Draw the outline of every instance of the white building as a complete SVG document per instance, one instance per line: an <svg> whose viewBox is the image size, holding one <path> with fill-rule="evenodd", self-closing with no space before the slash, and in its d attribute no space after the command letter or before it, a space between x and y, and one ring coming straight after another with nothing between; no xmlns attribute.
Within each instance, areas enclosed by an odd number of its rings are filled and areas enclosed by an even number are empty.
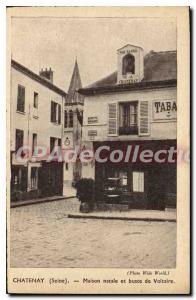
<svg viewBox="0 0 196 300"><path fill-rule="evenodd" d="M11 65L11 98L10 102L11 120L11 187L12 199L25 199L43 196L62 195L63 191L63 162L46 162L46 157L39 158L39 161L34 161L33 153L36 146L40 146L47 149L47 154L51 153L55 145L62 147L63 127L63 112L66 93L62 90L53 84L53 74L52 70L42 70L39 75L36 74L16 61L12 60ZM17 151L21 146L29 146L30 150L26 162L20 162L16 159L15 155Z"/></svg>
<svg viewBox="0 0 196 300"><path fill-rule="evenodd" d="M84 105L83 136L83 144L87 147L95 150L102 146L106 148L102 152L103 158L108 158L109 154L113 150L122 150L124 153L132 145L132 152L136 146L139 146L139 151L150 150L154 153L158 152L161 155L157 158L161 160L164 155L163 149L176 148L176 92L177 80L176 51L170 51L156 52L152 51L144 56L144 50L140 47L131 45L127 45L117 51L117 71L85 88L79 90L80 93L85 96ZM159 163L153 160L147 163L140 160L133 161L133 160L120 163L116 161L112 163L108 161L104 163L100 163L91 161L83 163L82 173L82 177L87 177L94 178L97 186L97 196L97 201L101 201L100 197L107 186L108 178L115 178L119 180L119 185L123 195L120 200L130 204L130 207L139 208L162 209L166 206L176 207L176 160L172 163Z"/></svg>

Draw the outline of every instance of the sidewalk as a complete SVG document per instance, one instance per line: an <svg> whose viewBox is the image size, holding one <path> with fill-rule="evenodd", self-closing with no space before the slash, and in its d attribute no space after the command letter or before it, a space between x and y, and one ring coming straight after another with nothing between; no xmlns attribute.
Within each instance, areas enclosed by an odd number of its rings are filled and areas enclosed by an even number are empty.
<svg viewBox="0 0 196 300"><path fill-rule="evenodd" d="M112 211L99 212L83 213L77 212L79 213L74 213L68 214L68 218L73 218L94 219L111 219L133 221L143 221L170 222L176 222L176 210L163 211L149 210L138 210L134 209L129 211L124 212Z"/></svg>
<svg viewBox="0 0 196 300"><path fill-rule="evenodd" d="M41 198L26 200L14 202L11 202L10 206L11 208L23 206L37 204L47 202L55 201L60 200L64 200L72 198L76 198L73 196L68 196L70 197L62 196L55 196L51 197Z"/></svg>

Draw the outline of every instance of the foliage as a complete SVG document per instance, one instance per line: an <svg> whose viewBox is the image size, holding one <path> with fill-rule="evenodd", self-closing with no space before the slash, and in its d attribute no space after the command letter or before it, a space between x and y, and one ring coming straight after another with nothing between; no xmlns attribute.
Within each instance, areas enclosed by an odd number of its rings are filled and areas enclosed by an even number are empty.
<svg viewBox="0 0 196 300"><path fill-rule="evenodd" d="M94 201L94 188L95 184L93 179L87 178L81 178L76 184L77 194L77 198L78 196L79 201L84 202L93 203Z"/></svg>

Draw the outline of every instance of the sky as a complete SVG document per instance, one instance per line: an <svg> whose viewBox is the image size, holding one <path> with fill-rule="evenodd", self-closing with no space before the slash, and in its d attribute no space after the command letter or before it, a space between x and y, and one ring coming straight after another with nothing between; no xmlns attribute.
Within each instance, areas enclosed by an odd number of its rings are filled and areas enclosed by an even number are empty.
<svg viewBox="0 0 196 300"><path fill-rule="evenodd" d="M51 67L54 72L54 84L67 92L73 70L76 57L78 62L82 83L84 87L104 77L117 70L117 50L127 44L130 44L142 47L145 54L151 50L158 51L176 50L176 26L175 19L166 17L164 18L42 18L38 17L34 18L30 17L26 18L12 17L11 44L12 58L38 74L41 68Z"/></svg>

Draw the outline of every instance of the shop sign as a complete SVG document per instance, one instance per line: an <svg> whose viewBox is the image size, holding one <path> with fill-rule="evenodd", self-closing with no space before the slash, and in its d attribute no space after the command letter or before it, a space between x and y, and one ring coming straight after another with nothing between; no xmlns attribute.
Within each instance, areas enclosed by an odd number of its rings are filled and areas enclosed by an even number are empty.
<svg viewBox="0 0 196 300"><path fill-rule="evenodd" d="M88 117L88 124L91 124L98 123L98 117Z"/></svg>
<svg viewBox="0 0 196 300"><path fill-rule="evenodd" d="M89 130L88 132L88 136L97 136L97 130Z"/></svg>
<svg viewBox="0 0 196 300"><path fill-rule="evenodd" d="M177 115L177 108L176 101L174 100L167 100L161 101L159 100L155 101L157 100L153 101L153 119L156 120L172 120L176 119Z"/></svg>
<svg viewBox="0 0 196 300"><path fill-rule="evenodd" d="M127 75L122 76L126 78L124 78L120 80L119 79L119 84L126 84L135 83L140 81L138 76L135 74L125 74Z"/></svg>

